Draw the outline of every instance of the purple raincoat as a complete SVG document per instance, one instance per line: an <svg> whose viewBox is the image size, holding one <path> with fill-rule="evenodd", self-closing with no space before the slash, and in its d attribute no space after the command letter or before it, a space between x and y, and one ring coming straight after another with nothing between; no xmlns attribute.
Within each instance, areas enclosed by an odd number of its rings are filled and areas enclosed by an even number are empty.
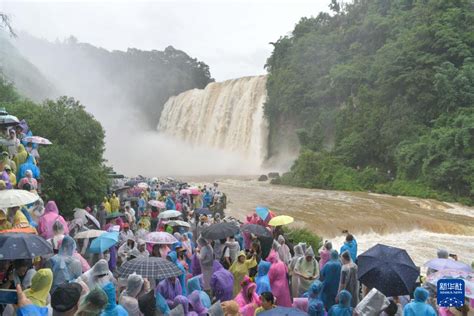
<svg viewBox="0 0 474 316"><path fill-rule="evenodd" d="M234 278L231 272L225 269L218 261L214 260L213 265L213 274L211 280L211 289L217 300L219 300L222 302L234 299L233 298L233 288Z"/></svg>
<svg viewBox="0 0 474 316"><path fill-rule="evenodd" d="M191 267L192 275L195 276L202 274L200 262L198 257L197 253L194 253L191 259Z"/></svg>
<svg viewBox="0 0 474 316"><path fill-rule="evenodd" d="M197 315L202 316L207 316L208 309L203 306L201 300L200 296L199 291L196 290L191 293L188 298L193 310Z"/></svg>
<svg viewBox="0 0 474 316"><path fill-rule="evenodd" d="M167 303L170 308L174 308L175 306L174 299L175 301L176 296L181 295L182 295L182 290L180 282L178 278L175 278L174 281L171 279L166 279L159 282L158 286L157 286L155 291L160 293L166 300Z"/></svg>

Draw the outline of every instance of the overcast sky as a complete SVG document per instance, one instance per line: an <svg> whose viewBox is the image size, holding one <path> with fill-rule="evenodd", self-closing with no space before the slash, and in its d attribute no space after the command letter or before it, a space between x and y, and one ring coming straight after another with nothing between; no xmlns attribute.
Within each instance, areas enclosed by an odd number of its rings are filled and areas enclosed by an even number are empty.
<svg viewBox="0 0 474 316"><path fill-rule="evenodd" d="M290 32L302 16L316 16L321 11L327 11L329 0L255 0L251 1L231 0L210 0L136 1L94 0L72 1L23 1L1 0L0 11L9 14L15 29L27 31L33 35L51 40L60 39L73 35L82 41L111 50L125 50L130 47L146 50L154 49L162 50L169 44L210 65L212 76L219 80L266 73L263 67L273 48L269 43Z"/></svg>

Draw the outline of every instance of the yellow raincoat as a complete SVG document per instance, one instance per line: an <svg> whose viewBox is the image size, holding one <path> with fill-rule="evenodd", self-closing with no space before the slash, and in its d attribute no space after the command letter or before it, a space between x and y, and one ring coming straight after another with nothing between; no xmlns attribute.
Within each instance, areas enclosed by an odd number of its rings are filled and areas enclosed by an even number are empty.
<svg viewBox="0 0 474 316"><path fill-rule="evenodd" d="M53 274L51 269L39 269L33 277L31 283L31 287L23 292L27 298L31 300L33 304L38 306L43 307L47 306L47 299L52 285L53 279Z"/></svg>
<svg viewBox="0 0 474 316"><path fill-rule="evenodd" d="M118 197L114 194L112 196L111 200L110 198L111 211L114 212L118 212L120 207L120 201Z"/></svg>
<svg viewBox="0 0 474 316"><path fill-rule="evenodd" d="M104 208L106 211L106 212L110 214L112 211L111 205L106 197L104 197L104 201L103 202Z"/></svg>
<svg viewBox="0 0 474 316"><path fill-rule="evenodd" d="M234 277L233 292L234 297L240 293L241 287L240 283L242 282L245 276L249 274L249 269L253 268L253 267L257 266L257 262L255 257L254 256L250 259L244 261L244 263L239 263L238 258L242 256L246 257L245 253L244 251L240 251L238 255L237 260L230 266L229 270L233 275Z"/></svg>
<svg viewBox="0 0 474 316"><path fill-rule="evenodd" d="M151 223L150 218L151 217L143 215L140 219L139 224L138 222L139 227L144 229L148 231L149 231L151 227Z"/></svg>
<svg viewBox="0 0 474 316"><path fill-rule="evenodd" d="M11 223L7 221L6 215L4 211L2 210L0 210L0 231L8 229L11 229L12 227Z"/></svg>
<svg viewBox="0 0 474 316"><path fill-rule="evenodd" d="M37 234L37 233L36 229L31 226L30 225L25 215L23 214L21 210L17 210L14 217L13 224L13 229L19 230L17 231L19 232L30 233Z"/></svg>
<svg viewBox="0 0 474 316"><path fill-rule="evenodd" d="M20 144L17 149L17 153L13 159L17 167L21 166L26 160L28 156L28 152L27 152L22 144Z"/></svg>

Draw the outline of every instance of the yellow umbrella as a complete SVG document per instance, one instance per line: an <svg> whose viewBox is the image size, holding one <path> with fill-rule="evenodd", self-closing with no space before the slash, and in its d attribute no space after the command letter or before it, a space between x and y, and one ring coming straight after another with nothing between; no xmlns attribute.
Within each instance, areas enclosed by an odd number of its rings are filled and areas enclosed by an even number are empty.
<svg viewBox="0 0 474 316"><path fill-rule="evenodd" d="M286 225L292 223L294 220L294 218L290 216L284 215L280 215L271 219L269 223L270 226L277 226Z"/></svg>

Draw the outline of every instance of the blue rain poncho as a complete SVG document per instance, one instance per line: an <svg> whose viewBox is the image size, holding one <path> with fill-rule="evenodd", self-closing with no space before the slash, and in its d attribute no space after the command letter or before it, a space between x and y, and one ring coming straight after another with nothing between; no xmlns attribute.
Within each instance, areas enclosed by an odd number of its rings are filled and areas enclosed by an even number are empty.
<svg viewBox="0 0 474 316"><path fill-rule="evenodd" d="M323 302L320 298L320 294L323 287L323 283L318 280L315 280L310 286L307 293L304 294L308 297L308 315L311 316L323 316L325 315L325 311Z"/></svg>
<svg viewBox="0 0 474 316"><path fill-rule="evenodd" d="M351 240L353 241L345 241L343 246L342 246L340 250L340 254L342 254L346 251L348 251L349 252L353 262L356 262L357 256L357 243L355 239Z"/></svg>
<svg viewBox="0 0 474 316"><path fill-rule="evenodd" d="M340 280L341 268L341 263L339 260L338 254L336 250L332 250L330 254L330 260L326 263L321 271L320 279L323 281L323 289L321 294L321 298L324 303L326 309L329 310L335 303L335 299L337 295Z"/></svg>
<svg viewBox="0 0 474 316"><path fill-rule="evenodd" d="M182 295L186 296L187 295L186 286L186 271L184 267L177 259L177 253L174 251L170 251L167 256L182 272L182 274L178 277L179 279L182 290Z"/></svg>
<svg viewBox="0 0 474 316"><path fill-rule="evenodd" d="M417 287L414 293L414 301L405 305L403 311L403 315L408 316L435 316L436 314L432 306L426 303L429 296L429 293L425 288Z"/></svg>
<svg viewBox="0 0 474 316"><path fill-rule="evenodd" d="M51 269L53 273L53 283L51 293L60 284L69 282L81 276L82 272L82 266L80 261L76 258L73 255L76 249L76 244L74 240L69 236L65 236L62 242L57 255L53 256L50 260L51 265Z"/></svg>
<svg viewBox="0 0 474 316"><path fill-rule="evenodd" d="M352 316L353 314L353 310L351 306L352 296L349 291L343 290L338 294L339 304L335 305L331 307L328 313L328 316Z"/></svg>
<svg viewBox="0 0 474 316"><path fill-rule="evenodd" d="M257 286L256 291L259 295L264 292L271 292L270 279L269 281L268 273L271 266L272 265L268 262L263 260L262 259L258 265L257 274L257 275L255 279L255 282Z"/></svg>
<svg viewBox="0 0 474 316"><path fill-rule="evenodd" d="M108 298L108 302L104 310L101 314L101 316L128 316L128 312L120 305L119 306L116 302L116 292L115 285L112 283L108 283L102 288L106 294Z"/></svg>
<svg viewBox="0 0 474 316"><path fill-rule="evenodd" d="M204 307L209 308L211 307L211 301L209 296L206 292L202 291L201 283L202 281L202 275L198 275L188 280L188 293L191 293L198 290L201 301L201 302Z"/></svg>

